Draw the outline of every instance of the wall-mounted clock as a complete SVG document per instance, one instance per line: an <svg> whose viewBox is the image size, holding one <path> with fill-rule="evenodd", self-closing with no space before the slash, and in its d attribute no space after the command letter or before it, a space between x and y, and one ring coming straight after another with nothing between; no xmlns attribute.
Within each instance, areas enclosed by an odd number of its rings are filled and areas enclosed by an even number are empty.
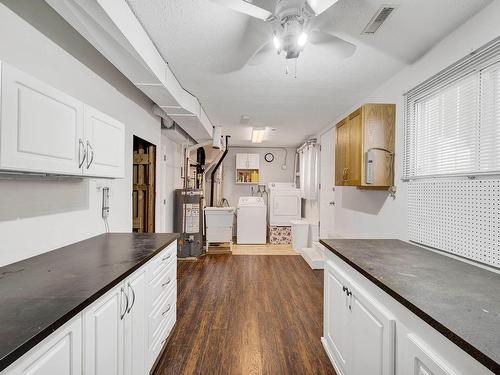
<svg viewBox="0 0 500 375"><path fill-rule="evenodd" d="M266 153L264 159L268 162L270 163L271 162L274 160L274 155L271 153Z"/></svg>

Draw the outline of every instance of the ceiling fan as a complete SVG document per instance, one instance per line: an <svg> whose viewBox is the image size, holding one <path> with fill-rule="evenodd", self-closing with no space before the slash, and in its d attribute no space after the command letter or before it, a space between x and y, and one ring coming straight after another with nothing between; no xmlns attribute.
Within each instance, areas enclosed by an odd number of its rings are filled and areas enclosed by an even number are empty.
<svg viewBox="0 0 500 375"><path fill-rule="evenodd" d="M327 45L335 50L339 57L346 58L354 54L356 46L345 40L321 30L321 24L318 20L318 16L335 4L339 0L276 0L274 8L267 6L268 10L256 4L264 4L266 0L210 0L213 2L252 17L245 33L243 44L233 62L227 65L227 72L239 70L248 64L253 65L260 64L269 53L274 52L285 55L286 60L297 59L308 43Z"/></svg>

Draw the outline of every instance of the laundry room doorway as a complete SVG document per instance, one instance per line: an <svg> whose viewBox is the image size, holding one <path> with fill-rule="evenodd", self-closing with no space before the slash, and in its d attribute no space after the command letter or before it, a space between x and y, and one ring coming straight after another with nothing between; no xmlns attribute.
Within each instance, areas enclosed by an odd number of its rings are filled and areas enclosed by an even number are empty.
<svg viewBox="0 0 500 375"><path fill-rule="evenodd" d="M134 135L133 144L133 168L132 191L132 199L133 231L141 233L155 233L155 213L156 191L156 146Z"/></svg>

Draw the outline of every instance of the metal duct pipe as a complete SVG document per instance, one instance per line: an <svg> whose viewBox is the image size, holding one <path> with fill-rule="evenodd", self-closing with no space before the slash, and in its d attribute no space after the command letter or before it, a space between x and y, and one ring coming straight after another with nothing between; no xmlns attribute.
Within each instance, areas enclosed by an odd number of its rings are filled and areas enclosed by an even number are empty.
<svg viewBox="0 0 500 375"><path fill-rule="evenodd" d="M229 135L226 135L225 145L225 149L221 157L213 169L211 173L211 183L210 202L210 206L213 207L214 193L215 177L214 177L220 165L225 158L228 152L228 141L230 137Z"/></svg>

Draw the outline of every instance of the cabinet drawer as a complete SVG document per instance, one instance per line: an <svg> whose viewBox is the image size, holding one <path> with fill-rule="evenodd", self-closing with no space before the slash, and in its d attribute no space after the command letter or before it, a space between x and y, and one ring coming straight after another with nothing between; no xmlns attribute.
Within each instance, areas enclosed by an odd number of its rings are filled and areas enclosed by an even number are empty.
<svg viewBox="0 0 500 375"><path fill-rule="evenodd" d="M151 281L149 290L150 290L149 304L151 312L163 300L166 295L170 293L176 283L176 274L177 266L176 262L173 262L159 273L156 278Z"/></svg>
<svg viewBox="0 0 500 375"><path fill-rule="evenodd" d="M151 368L158 357L171 331L174 326L176 321L176 317L174 313L162 322L159 328L159 332L158 336L150 348L149 353L149 368Z"/></svg>
<svg viewBox="0 0 500 375"><path fill-rule="evenodd" d="M175 317L176 305L176 286L162 302L148 317L148 341L151 347L157 340L161 332L162 324L164 322L170 318L173 314Z"/></svg>
<svg viewBox="0 0 500 375"><path fill-rule="evenodd" d="M148 268L149 280L155 279L159 273L163 270L175 260L176 260L177 242L175 241L163 250L150 261Z"/></svg>

